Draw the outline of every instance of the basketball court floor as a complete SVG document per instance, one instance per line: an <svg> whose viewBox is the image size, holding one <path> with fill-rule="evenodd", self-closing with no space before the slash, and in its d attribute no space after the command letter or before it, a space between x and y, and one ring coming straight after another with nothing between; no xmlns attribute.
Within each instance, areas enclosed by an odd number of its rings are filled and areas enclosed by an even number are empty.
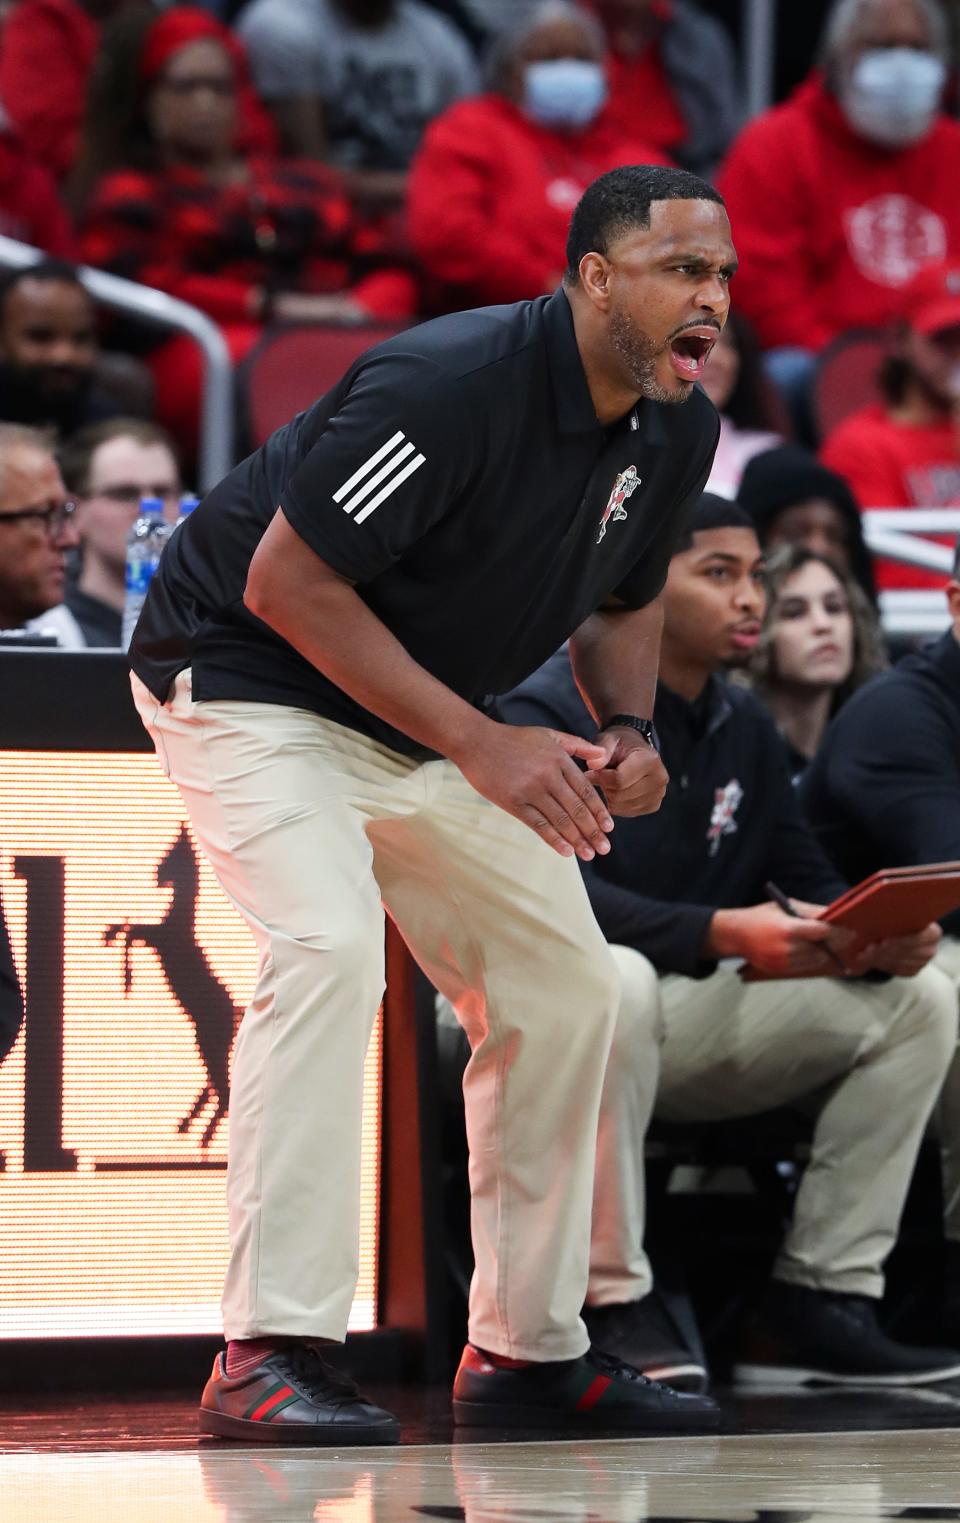
<svg viewBox="0 0 960 1523"><path fill-rule="evenodd" d="M127 1398L34 1396L27 1408L8 1395L0 1402L0 1523L364 1523L415 1523L424 1519L464 1520L468 1523L771 1523L862 1523L891 1519L960 1520L960 1391L960 1385L893 1394L851 1390L724 1401L725 1431L715 1437L645 1439L602 1437L591 1439L470 1432L453 1434L447 1390L370 1389L379 1401L390 1402L403 1420L405 1441L400 1447L331 1450L252 1448L196 1437L192 1393Z"/></svg>

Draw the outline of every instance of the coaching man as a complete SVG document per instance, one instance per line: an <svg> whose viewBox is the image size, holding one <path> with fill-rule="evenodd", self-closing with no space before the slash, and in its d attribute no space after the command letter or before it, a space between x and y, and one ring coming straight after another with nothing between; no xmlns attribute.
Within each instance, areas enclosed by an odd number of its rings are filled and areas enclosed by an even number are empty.
<svg viewBox="0 0 960 1523"><path fill-rule="evenodd" d="M382 903L430 978L457 1008L473 1049L465 1080L476 1261L469 1340L453 1392L459 1421L502 1424L576 1420L639 1429L715 1422L712 1404L647 1382L620 1361L591 1353L580 1311L587 1283L593 1166L600 1095L619 993L616 970L590 910L575 859L606 852L614 815L656 810L667 780L650 738L661 616L658 598L684 513L707 479L719 429L715 411L694 385L726 318L735 257L723 202L713 188L683 171L642 166L615 170L590 186L573 216L564 286L548 298L449 316L393 338L362 356L337 386L231 472L176 534L155 580L131 650L137 704L220 880L249 922L260 948L259 980L234 1052L228 1187L231 1251L223 1300L227 1345L202 1396L201 1425L208 1432L292 1442L390 1441L397 1422L344 1385L317 1345L343 1339L356 1279L362 1065L384 981ZM495 722L486 705L538 667L569 635L577 672L599 721L594 741Z"/></svg>

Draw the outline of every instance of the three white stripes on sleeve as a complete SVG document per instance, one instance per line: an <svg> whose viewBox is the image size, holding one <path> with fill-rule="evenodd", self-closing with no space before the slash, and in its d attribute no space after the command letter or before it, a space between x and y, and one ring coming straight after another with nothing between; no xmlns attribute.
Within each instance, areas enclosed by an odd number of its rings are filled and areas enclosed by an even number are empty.
<svg viewBox="0 0 960 1523"><path fill-rule="evenodd" d="M413 454L415 447L411 442L405 442L404 432L398 431L354 472L333 495L333 501L341 505L346 514L352 514L361 504L366 503L353 521L359 524L371 515L409 477L425 463L425 457L422 453ZM376 491L376 495L370 498L370 494Z"/></svg>

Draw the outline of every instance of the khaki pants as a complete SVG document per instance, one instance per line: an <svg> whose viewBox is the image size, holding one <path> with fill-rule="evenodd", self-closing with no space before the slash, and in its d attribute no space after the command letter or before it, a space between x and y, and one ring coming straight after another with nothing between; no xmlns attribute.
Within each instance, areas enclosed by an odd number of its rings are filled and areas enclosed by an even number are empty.
<svg viewBox="0 0 960 1523"><path fill-rule="evenodd" d="M824 979L743 984L732 969L722 967L702 982L671 974L659 980L649 962L631 948L613 947L624 987L601 1109L589 1296L592 1305L640 1299L653 1284L643 1248L643 1140L651 1114L672 1121L708 1121L744 1117L800 1100L809 1102L816 1116L812 1152L798 1192L793 1219L774 1270L779 1279L813 1288L874 1296L882 1294L882 1266L894 1242L917 1151L957 1045L957 997L948 979L934 966L914 978L878 983ZM659 1078L652 1056L660 1050Z"/></svg>
<svg viewBox="0 0 960 1523"><path fill-rule="evenodd" d="M592 1186L600 1096L619 995L618 971L591 912L575 859L562 859L520 823L478 795L447 760L419 763L305 710L245 702L193 702L186 672L162 707L134 677L134 699L221 883L251 927L260 952L258 984L236 1042L231 1093L228 1192L231 1250L222 1307L227 1338L280 1334L343 1339L357 1275L362 1073L365 1049L384 986L383 903L428 976L457 1007L473 1051L464 1079L476 1263L470 1310L470 1339L492 1352L540 1361L578 1357L589 1343L579 1314L587 1286Z"/></svg>

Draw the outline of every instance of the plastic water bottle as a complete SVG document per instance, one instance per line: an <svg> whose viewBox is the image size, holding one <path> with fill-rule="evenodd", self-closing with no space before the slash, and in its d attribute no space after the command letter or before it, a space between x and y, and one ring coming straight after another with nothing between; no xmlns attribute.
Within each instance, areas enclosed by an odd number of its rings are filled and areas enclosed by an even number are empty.
<svg viewBox="0 0 960 1523"><path fill-rule="evenodd" d="M199 504L200 498L196 495L192 493L185 493L180 497L179 511L175 526L179 526Z"/></svg>
<svg viewBox="0 0 960 1523"><path fill-rule="evenodd" d="M161 498L143 497L140 504L140 513L129 533L126 550L125 595L122 629L123 648L127 650L145 600L151 579L157 568L163 548L171 532L171 526L164 517L164 502Z"/></svg>

